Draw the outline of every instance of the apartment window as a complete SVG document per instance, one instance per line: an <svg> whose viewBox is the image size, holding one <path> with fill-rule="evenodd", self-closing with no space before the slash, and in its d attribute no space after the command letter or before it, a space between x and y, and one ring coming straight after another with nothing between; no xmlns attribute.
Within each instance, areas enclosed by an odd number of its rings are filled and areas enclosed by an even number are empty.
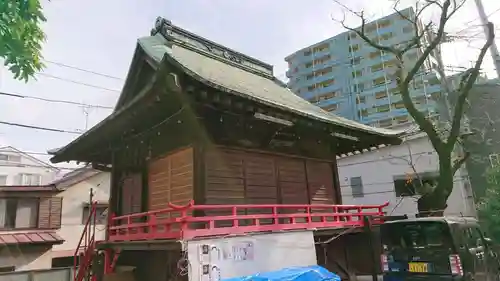
<svg viewBox="0 0 500 281"><path fill-rule="evenodd" d="M403 28L403 33L408 33L413 32L413 26L409 25L404 27Z"/></svg>
<svg viewBox="0 0 500 281"><path fill-rule="evenodd" d="M413 99L414 103L417 104L426 104L427 102L426 103L426 98L422 96L423 97L418 97Z"/></svg>
<svg viewBox="0 0 500 281"><path fill-rule="evenodd" d="M389 92L393 95L399 95L400 93L399 88L395 87L397 88L393 88L389 89Z"/></svg>
<svg viewBox="0 0 500 281"><path fill-rule="evenodd" d="M321 52L327 50L329 48L329 44L327 43L325 43L319 46L314 47L313 49L313 53Z"/></svg>
<svg viewBox="0 0 500 281"><path fill-rule="evenodd" d="M434 186L437 181L437 175L433 174L421 174L416 176L415 175L395 176L393 182L394 182L395 192L397 197L411 196L418 195L423 185L427 185Z"/></svg>
<svg viewBox="0 0 500 281"><path fill-rule="evenodd" d="M306 50L308 51L304 51L304 56L310 56L312 52L310 51L312 50Z"/></svg>
<svg viewBox="0 0 500 281"><path fill-rule="evenodd" d="M324 88L329 86L335 83L335 79L328 79L328 80L321 82L316 85L319 85L315 87L319 88Z"/></svg>
<svg viewBox="0 0 500 281"><path fill-rule="evenodd" d="M386 112L390 111L390 106L388 105L382 105L377 107L376 106L376 111L380 113L381 112Z"/></svg>
<svg viewBox="0 0 500 281"><path fill-rule="evenodd" d="M393 37L393 33L391 32L387 32L389 33L385 33L380 36L380 40L382 41L391 39Z"/></svg>
<svg viewBox="0 0 500 281"><path fill-rule="evenodd" d="M408 116L406 115L404 116L399 116L395 118L396 122L399 124L407 123L409 120Z"/></svg>
<svg viewBox="0 0 500 281"><path fill-rule="evenodd" d="M358 71L353 71L352 73L352 77L355 78L362 76L362 71L360 70L356 70Z"/></svg>
<svg viewBox="0 0 500 281"><path fill-rule="evenodd" d="M7 185L7 175L0 175L0 186Z"/></svg>
<svg viewBox="0 0 500 281"><path fill-rule="evenodd" d="M388 61L383 64L386 69L394 67L398 64L397 63L395 60L390 60L392 61Z"/></svg>
<svg viewBox="0 0 500 281"><path fill-rule="evenodd" d="M327 62L331 59L331 55L328 55L324 56L320 58L314 60L313 63L315 65L319 65Z"/></svg>
<svg viewBox="0 0 500 281"><path fill-rule="evenodd" d="M41 175L37 174L21 173L16 176L15 182L17 185L30 186L37 185L41 185Z"/></svg>
<svg viewBox="0 0 500 281"><path fill-rule="evenodd" d="M500 154L491 154L490 156L489 154L490 163L492 167L496 167L500 165Z"/></svg>
<svg viewBox="0 0 500 281"><path fill-rule="evenodd" d="M366 26L365 27L364 29L365 33L369 33L374 31L378 28L377 27L375 23L371 24L370 24Z"/></svg>
<svg viewBox="0 0 500 281"><path fill-rule="evenodd" d="M351 188L352 192L352 196L355 198L360 197L364 197L364 192L363 188L362 179L361 177L351 177L350 180Z"/></svg>
<svg viewBox="0 0 500 281"><path fill-rule="evenodd" d="M388 96L386 91L382 91L375 93L375 98L378 99L382 99L387 97Z"/></svg>
<svg viewBox="0 0 500 281"><path fill-rule="evenodd" d="M436 77L434 77L428 81L429 85L439 85L441 84L440 80Z"/></svg>
<svg viewBox="0 0 500 281"><path fill-rule="evenodd" d="M380 120L379 123L379 127L387 127L392 126L392 119L383 119L385 120Z"/></svg>
<svg viewBox="0 0 500 281"><path fill-rule="evenodd" d="M352 59L351 60L351 64L354 65L359 65L361 61L361 57L356 57Z"/></svg>
<svg viewBox="0 0 500 281"><path fill-rule="evenodd" d="M38 198L0 198L0 229L8 229L29 228L33 228L37 227L39 200Z"/></svg>
<svg viewBox="0 0 500 281"><path fill-rule="evenodd" d="M338 104L333 104L329 105L321 108L324 110L329 111L333 111L337 109L338 108Z"/></svg>
<svg viewBox="0 0 500 281"><path fill-rule="evenodd" d="M431 99L436 100L434 101L438 101L441 97L441 92L435 92L431 94Z"/></svg>
<svg viewBox="0 0 500 281"><path fill-rule="evenodd" d="M353 89L354 87L353 91L356 92L360 92L364 91L364 84L362 83L357 84L353 85ZM355 78L357 77L352 77Z"/></svg>
<svg viewBox="0 0 500 281"><path fill-rule="evenodd" d="M354 32L350 33L348 35L348 40L351 40L357 38L357 34Z"/></svg>
<svg viewBox="0 0 500 281"><path fill-rule="evenodd" d="M365 103L366 101L366 97L364 96L357 96L356 99L356 104Z"/></svg>
<svg viewBox="0 0 500 281"><path fill-rule="evenodd" d="M405 107L403 102L397 102L392 104L393 108L398 109L406 108Z"/></svg>
<svg viewBox="0 0 500 281"><path fill-rule="evenodd" d="M378 64L371 66L371 72L375 72L380 71L383 69L383 64L379 63L381 64Z"/></svg>
<svg viewBox="0 0 500 281"><path fill-rule="evenodd" d="M96 208L96 224L103 224L101 225L107 224L107 212L108 206L106 205L97 205ZM86 224L90 214L90 207L87 203L83 208L82 224Z"/></svg>
<svg viewBox="0 0 500 281"><path fill-rule="evenodd" d="M330 92L319 96L317 98L318 101L327 100L338 96L339 94L339 92L333 91L334 92Z"/></svg>
<svg viewBox="0 0 500 281"><path fill-rule="evenodd" d="M359 50L360 48L361 47L357 44L349 46L349 52L355 52Z"/></svg>
<svg viewBox="0 0 500 281"><path fill-rule="evenodd" d="M419 79L420 80L414 80L413 85L415 90L416 89L420 89L424 87L424 83L423 81Z"/></svg>
<svg viewBox="0 0 500 281"><path fill-rule="evenodd" d="M373 59L377 58L381 56L381 52L377 50L377 51L372 52L369 54L369 58L372 59Z"/></svg>
<svg viewBox="0 0 500 281"><path fill-rule="evenodd" d="M387 27L391 25L391 21L389 20L381 20L383 21L379 21L378 26L379 28L383 28Z"/></svg>
<svg viewBox="0 0 500 281"><path fill-rule="evenodd" d="M368 111L367 109L363 109L359 111L358 112L359 117L367 117L368 115Z"/></svg>
<svg viewBox="0 0 500 281"><path fill-rule="evenodd" d="M373 86L377 86L382 85L386 83L385 77L379 77L381 78L374 79L373 82Z"/></svg>

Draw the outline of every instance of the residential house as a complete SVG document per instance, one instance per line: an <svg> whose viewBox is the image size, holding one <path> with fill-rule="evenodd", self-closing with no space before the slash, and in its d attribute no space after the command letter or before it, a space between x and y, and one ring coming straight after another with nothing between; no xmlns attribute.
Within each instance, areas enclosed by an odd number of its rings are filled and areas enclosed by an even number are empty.
<svg viewBox="0 0 500 281"><path fill-rule="evenodd" d="M4 186L0 187L0 272L4 272L19 271L50 268L52 260L52 250L53 245L62 243L63 239L56 233L60 226L61 220L61 212L62 198L54 197L57 193L55 186L50 185L48 186Z"/></svg>
<svg viewBox="0 0 500 281"><path fill-rule="evenodd" d="M106 211L109 197L110 175L109 173L93 169L89 166L71 172L53 183L59 192L56 196L63 199L61 228L57 232L64 240L64 244L56 245L53 249L53 267L59 267L72 266L74 261L73 257L77 248L90 211L89 204L91 191L92 193L92 201L97 201L96 232L96 240L105 240L106 217L104 214Z"/></svg>
<svg viewBox="0 0 500 281"><path fill-rule="evenodd" d="M56 167L50 165L22 151L10 146L5 147L0 147L0 186L18 185L29 186L39 186L46 185L55 180L60 170Z"/></svg>
<svg viewBox="0 0 500 281"><path fill-rule="evenodd" d="M425 133L415 133L408 136L403 144L396 146L389 146L360 154L341 157L338 161L339 177L343 204L373 204L390 203L386 211L392 215L401 215L406 214L410 216L417 214L417 200L419 196L417 190L420 182L429 183L438 176L438 157ZM455 176L453 191L448 200L448 206L445 211L445 215L454 215L475 216L473 195L467 175L462 175L459 170Z"/></svg>

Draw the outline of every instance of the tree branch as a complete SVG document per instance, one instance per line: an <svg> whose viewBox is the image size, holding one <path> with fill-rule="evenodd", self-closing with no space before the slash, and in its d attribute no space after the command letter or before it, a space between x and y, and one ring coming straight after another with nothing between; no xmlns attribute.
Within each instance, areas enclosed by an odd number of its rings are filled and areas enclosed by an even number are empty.
<svg viewBox="0 0 500 281"><path fill-rule="evenodd" d="M459 95L455 105L452 123L450 133L447 142L449 149L453 149L454 146L460 133L461 121L464 114L464 107L466 103L467 98L470 92L480 73L480 69L485 56L489 48L493 42L495 37L494 29L494 25L490 22L488 25L488 35L487 40L481 49L477 60L473 68L466 71L461 81L459 91Z"/></svg>

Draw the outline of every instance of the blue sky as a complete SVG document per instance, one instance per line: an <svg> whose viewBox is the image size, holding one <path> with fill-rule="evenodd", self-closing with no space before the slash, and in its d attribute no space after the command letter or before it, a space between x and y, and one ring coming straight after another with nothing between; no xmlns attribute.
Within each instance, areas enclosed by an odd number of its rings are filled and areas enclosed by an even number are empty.
<svg viewBox="0 0 500 281"><path fill-rule="evenodd" d="M4 69L0 69L0 91L50 99L61 99L103 106L113 106L121 89L134 51L137 38L148 35L157 16L163 16L176 24L212 40L275 65L275 75L282 79L287 68L283 58L301 48L340 33L344 29L331 18L343 18L344 9L330 0L239 0L172 0L168 1L148 0L88 0L84 1L52 0L43 3L48 21L44 28L47 36L44 52L47 68L33 81L26 84L12 79L10 73ZM41 101L0 96L0 121L12 122L74 131L85 129L85 115L82 107L72 105L48 103ZM447 48L445 60L447 64L455 66L468 66L481 42L478 34L481 30L472 0L470 1L449 25L449 31L453 33L465 29L460 34L473 39L468 42L463 40ZM78 135L73 134L46 132L0 125L0 145L7 144L29 152L44 152L48 149L65 145ZM343 2L354 10L364 9L372 18L391 13L390 0L352 0ZM112 112L106 109L90 108L88 112L88 122L91 127ZM500 2L496 0L483 0L488 14L500 8ZM53 62L72 66L107 75L97 75L61 66ZM491 20L500 27L500 11L491 16ZM346 21L353 26L358 24L356 17L348 16ZM493 68L490 60L485 63L485 69L491 73ZM41 155L41 160L47 160L48 156ZM432 13L426 16L430 18L436 17ZM406 0L402 7L412 1Z"/></svg>

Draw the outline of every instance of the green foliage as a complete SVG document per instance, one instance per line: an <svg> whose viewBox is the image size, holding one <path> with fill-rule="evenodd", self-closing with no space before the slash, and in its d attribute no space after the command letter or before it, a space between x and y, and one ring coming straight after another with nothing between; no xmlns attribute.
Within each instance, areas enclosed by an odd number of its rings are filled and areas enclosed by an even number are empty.
<svg viewBox="0 0 500 281"><path fill-rule="evenodd" d="M479 218L482 225L487 231L491 238L495 240L496 242L500 242L500 166L488 171L488 184L485 196L479 200L477 207Z"/></svg>
<svg viewBox="0 0 500 281"><path fill-rule="evenodd" d="M42 8L39 0L0 0L0 58L4 59L4 63L13 74L15 79L27 81L31 77L33 77L36 72L41 70L44 66L41 60L41 46L45 39L45 35L41 28L41 24L46 21L42 11Z"/></svg>

